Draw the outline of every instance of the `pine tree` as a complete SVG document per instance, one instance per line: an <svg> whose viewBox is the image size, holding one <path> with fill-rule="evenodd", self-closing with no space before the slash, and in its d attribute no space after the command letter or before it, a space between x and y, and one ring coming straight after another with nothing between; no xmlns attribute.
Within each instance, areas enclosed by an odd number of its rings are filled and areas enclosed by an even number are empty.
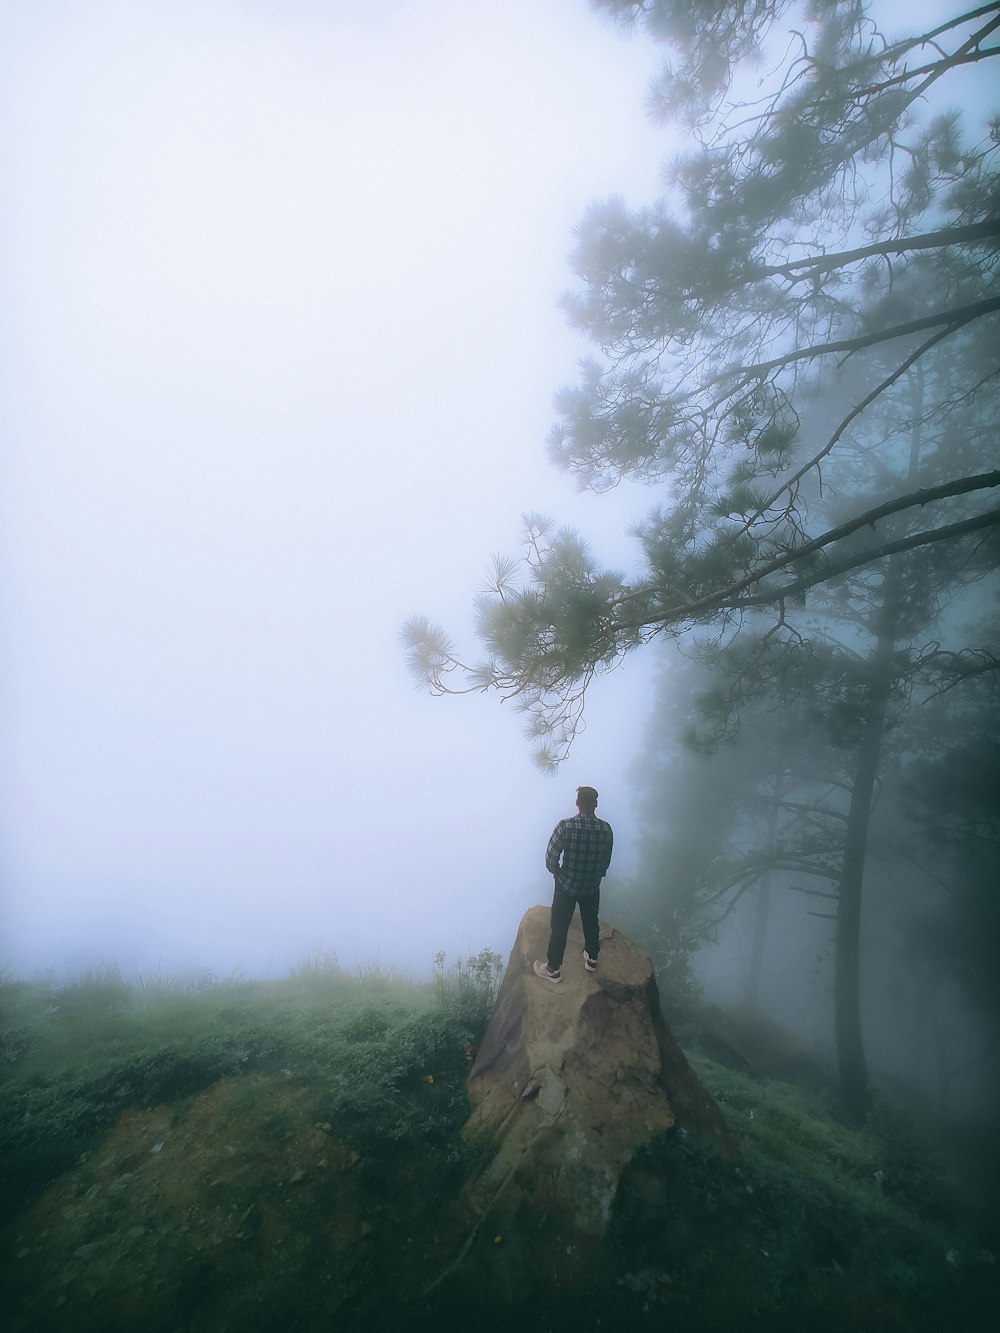
<svg viewBox="0 0 1000 1333"><path fill-rule="evenodd" d="M865 452L874 472L897 448L901 434L995 411L999 304L997 122L967 127L939 98L957 72L998 52L988 41L1000 24L1000 6L986 5L907 38L891 40L878 31L863 4L817 1L807 15L787 3L683 4L675 0L602 0L594 6L666 43L672 57L650 94L650 111L666 122L684 118L692 148L669 167L668 190L654 206L631 212L617 199L593 205L580 225L574 262L580 285L566 302L570 320L598 346L576 385L559 393L550 455L586 486L601 490L627 477L658 485L662 501L641 526L642 565L631 575L600 568L579 535L529 517L523 561L502 559L478 602L478 631L488 655L468 666L444 633L420 616L404 629L412 670L434 693L494 689L524 707L540 764L554 766L569 750L592 677L650 639L708 624L719 636L761 631L761 618L782 638L815 591L882 568L889 557L963 543L982 567L993 564L998 510L987 498L1000 481L982 437L922 476L890 464L876 486L847 487L828 505L830 474ZM763 96L751 96L747 66L772 63ZM902 413L918 375L933 394ZM871 423L889 401L892 432Z"/></svg>

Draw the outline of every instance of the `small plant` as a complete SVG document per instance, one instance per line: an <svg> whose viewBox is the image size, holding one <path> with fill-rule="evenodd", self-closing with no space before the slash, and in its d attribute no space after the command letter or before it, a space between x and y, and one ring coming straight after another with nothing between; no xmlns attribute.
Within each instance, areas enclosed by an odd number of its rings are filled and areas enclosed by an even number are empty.
<svg viewBox="0 0 1000 1333"><path fill-rule="evenodd" d="M456 1008L465 1016L470 1032L483 1030L488 1022L495 1004L503 969L503 958L495 951L485 948L476 955L463 960L459 959L446 968L446 953L438 952L434 959L434 981L439 1005L448 1008Z"/></svg>
<svg viewBox="0 0 1000 1333"><path fill-rule="evenodd" d="M79 979L53 987L52 1003L62 1018L82 1025L121 1013L131 1008L134 1002L134 991L122 977L117 965L102 964L90 970Z"/></svg>
<svg viewBox="0 0 1000 1333"><path fill-rule="evenodd" d="M386 1009L367 1006L344 1024L340 1030L343 1037L352 1042L381 1042L385 1037L392 1025L392 1019Z"/></svg>
<svg viewBox="0 0 1000 1333"><path fill-rule="evenodd" d="M344 976L344 972L335 953L319 950L292 967L288 972L291 979L307 982L314 979L325 980L332 978L340 979Z"/></svg>

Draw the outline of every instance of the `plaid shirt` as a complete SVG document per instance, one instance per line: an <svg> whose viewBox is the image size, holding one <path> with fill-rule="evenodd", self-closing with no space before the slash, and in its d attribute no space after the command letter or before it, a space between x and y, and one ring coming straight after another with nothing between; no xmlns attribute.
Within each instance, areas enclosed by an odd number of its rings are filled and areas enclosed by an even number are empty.
<svg viewBox="0 0 1000 1333"><path fill-rule="evenodd" d="M613 836L611 825L593 815L578 815L560 821L552 833L547 847L545 861L546 869L555 876L558 885L565 892L574 896L593 894L599 890L601 880L606 873L612 856Z"/></svg>

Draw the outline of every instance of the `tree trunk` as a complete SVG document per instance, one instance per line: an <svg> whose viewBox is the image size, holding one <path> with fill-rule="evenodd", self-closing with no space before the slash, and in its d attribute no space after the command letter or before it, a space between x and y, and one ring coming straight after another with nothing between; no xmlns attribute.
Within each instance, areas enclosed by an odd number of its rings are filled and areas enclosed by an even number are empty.
<svg viewBox="0 0 1000 1333"><path fill-rule="evenodd" d="M744 1005L749 1010L757 1010L759 1003L759 996L770 908L772 873L767 871L757 886L754 925L751 953L744 989Z"/></svg>
<svg viewBox="0 0 1000 1333"><path fill-rule="evenodd" d="M867 1106L868 1076L861 1025L860 1002L860 943L862 893L871 807L879 768L891 682L890 659L894 646L892 596L887 582L887 605L883 606L882 623L872 660L863 731L857 757L846 830L845 845L838 896L835 977L835 1026L840 1090L849 1116L860 1120Z"/></svg>
<svg viewBox="0 0 1000 1333"><path fill-rule="evenodd" d="M863 1043L860 1012L860 936L862 891L872 799L879 768L889 698L892 687L891 669L902 590L899 569L887 564L866 706L865 722L853 782L839 892L835 976L835 1024L840 1088L848 1114L860 1119L867 1107L868 1075ZM914 426L911 432L907 474L912 483L918 476L923 437L924 368L917 366L910 380Z"/></svg>
<svg viewBox="0 0 1000 1333"><path fill-rule="evenodd" d="M758 1008L759 996L769 919L773 871L767 871L762 877L757 887L755 916L751 954L744 989L744 1005L751 1010ZM774 855L780 801L783 793L782 774L776 777L772 806L769 813L766 847L768 858Z"/></svg>

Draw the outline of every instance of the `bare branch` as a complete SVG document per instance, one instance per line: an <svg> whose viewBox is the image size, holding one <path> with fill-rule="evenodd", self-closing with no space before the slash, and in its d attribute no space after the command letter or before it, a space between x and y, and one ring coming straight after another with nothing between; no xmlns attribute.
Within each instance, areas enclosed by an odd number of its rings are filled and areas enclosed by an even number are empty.
<svg viewBox="0 0 1000 1333"><path fill-rule="evenodd" d="M913 365L938 342L950 335L953 330L949 327L937 332L919 346L888 376L884 379L847 414L819 452L803 465L789 478L760 506L750 514L740 531L747 532L755 521L763 516L783 494L788 494L807 473L817 467L822 460L830 454L852 422L864 412L873 402L893 385Z"/></svg>
<svg viewBox="0 0 1000 1333"><path fill-rule="evenodd" d="M830 818L846 823L847 815L824 806L802 802L796 802L784 799L777 800L762 794L753 794L752 799L762 805L775 805L782 809L801 814L814 814L826 818Z"/></svg>

